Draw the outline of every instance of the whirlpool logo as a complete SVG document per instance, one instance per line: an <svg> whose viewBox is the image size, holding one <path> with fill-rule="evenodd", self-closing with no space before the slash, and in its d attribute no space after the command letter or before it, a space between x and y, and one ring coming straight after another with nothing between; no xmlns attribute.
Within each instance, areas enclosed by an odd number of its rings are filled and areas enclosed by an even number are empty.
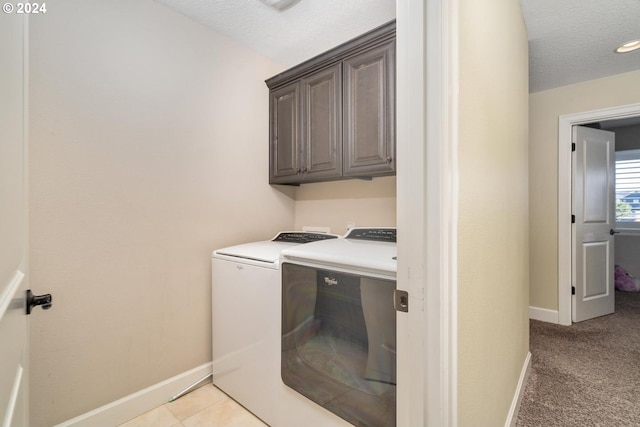
<svg viewBox="0 0 640 427"><path fill-rule="evenodd" d="M338 284L338 280L334 278L330 277L324 277L324 281L326 285L331 286L337 285Z"/></svg>

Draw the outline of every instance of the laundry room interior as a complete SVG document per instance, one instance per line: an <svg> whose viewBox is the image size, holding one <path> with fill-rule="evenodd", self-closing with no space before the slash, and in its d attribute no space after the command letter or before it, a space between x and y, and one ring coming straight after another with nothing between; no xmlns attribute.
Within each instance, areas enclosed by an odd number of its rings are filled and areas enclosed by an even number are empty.
<svg viewBox="0 0 640 427"><path fill-rule="evenodd" d="M527 0L68 0L29 4L5 2L0 20L0 55L8 59L0 72L0 129L3 143L0 147L0 204L7 212L0 226L0 270L0 340L16 339L20 345L0 347L0 405L0 419L13 427L165 426L234 425L230 414L171 413L167 401L185 402L199 390L222 402L215 379L248 376L228 387L226 401L255 414L236 419L236 425L291 427L313 419L319 425L505 426L514 424L531 367L530 318L559 324L570 296L560 297L561 261L558 188L562 185L557 129L559 116L628 105L610 119L640 114L638 66L543 88L530 88L531 34L522 9L542 2ZM270 262L269 283L277 283L273 293L247 292L216 298L216 289L231 289L214 266L223 260L229 274L258 272ZM325 151L332 158L317 171L307 153L285 143L306 139L315 130L341 142ZM225 353L217 365L215 336L240 340L245 332L254 342L241 344L249 353ZM326 347L354 356L343 366L334 369ZM310 111L305 103L313 95L337 107ZM368 143L362 153L343 142L355 137L356 128ZM243 252L243 245L269 247L270 259ZM168 421L136 422L136 417L170 411ZM375 151L376 165L352 163L352 159ZM270 377L259 387L251 387L258 366ZM237 367L264 350L268 353L246 371ZM337 121L323 129L309 124L331 114ZM343 306L356 307L357 317L341 312ZM252 314L262 308L272 323ZM354 102L361 93L377 102ZM546 23L552 1L537 22ZM299 369L302 355L313 369ZM309 387L306 377L328 387ZM570 0L573 8L597 13ZM255 390L269 396L268 407ZM352 123L373 118L365 127Z"/></svg>
<svg viewBox="0 0 640 427"><path fill-rule="evenodd" d="M395 176L361 180L356 179L296 186L269 185L269 126L268 89L264 81L296 64L282 64L157 2L70 1L50 4L46 15L32 16L29 28L30 62L30 113L29 158L31 287L52 293L55 305L43 317L31 319L32 378L47 378L32 389L32 425L55 425L211 361L211 251L229 245L270 239L281 230L302 230L303 225L327 227L331 233L343 235L349 226L396 226ZM395 18L395 1L386 1L369 12L374 19L322 43L334 46ZM267 13L279 14L265 5L256 4Z"/></svg>

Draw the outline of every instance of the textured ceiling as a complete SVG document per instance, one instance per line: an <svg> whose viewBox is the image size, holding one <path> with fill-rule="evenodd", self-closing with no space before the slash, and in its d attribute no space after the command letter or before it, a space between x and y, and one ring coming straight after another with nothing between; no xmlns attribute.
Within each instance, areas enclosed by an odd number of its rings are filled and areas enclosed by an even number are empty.
<svg viewBox="0 0 640 427"><path fill-rule="evenodd" d="M613 50L623 43L640 38L640 0L521 0L524 15L529 37L530 81L530 93L575 83L640 69L640 50L625 54L615 54Z"/></svg>
<svg viewBox="0 0 640 427"><path fill-rule="evenodd" d="M640 50L626 54L616 54L612 51L620 44L640 38L640 0L520 0L529 36L530 78L530 93L593 79L640 69ZM290 8L280 12L257 0L156 0L205 25L256 50L288 67L299 63L386 22L395 17L395 0L301 0Z"/></svg>
<svg viewBox="0 0 640 427"><path fill-rule="evenodd" d="M301 0L288 9L281 11L268 6L259 0L156 0L217 31L250 47L268 57L289 67L308 59L395 18L395 0Z"/></svg>

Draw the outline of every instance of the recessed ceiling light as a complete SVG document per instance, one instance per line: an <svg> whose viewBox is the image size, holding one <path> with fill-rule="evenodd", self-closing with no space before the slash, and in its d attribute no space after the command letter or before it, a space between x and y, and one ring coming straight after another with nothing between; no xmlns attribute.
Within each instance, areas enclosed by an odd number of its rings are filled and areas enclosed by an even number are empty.
<svg viewBox="0 0 640 427"><path fill-rule="evenodd" d="M640 49L640 40L635 40L626 43L622 45L615 49L616 54L617 53L625 53L633 51L637 49Z"/></svg>

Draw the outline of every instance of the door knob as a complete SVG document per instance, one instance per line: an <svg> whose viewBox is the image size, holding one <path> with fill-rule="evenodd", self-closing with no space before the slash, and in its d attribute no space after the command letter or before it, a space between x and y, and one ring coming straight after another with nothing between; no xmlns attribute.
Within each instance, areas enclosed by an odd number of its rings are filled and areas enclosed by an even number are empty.
<svg viewBox="0 0 640 427"><path fill-rule="evenodd" d="M30 289L26 291L26 313L27 315L31 314L31 311L34 306L42 306L43 309L46 310L50 309L52 305L52 295L50 294L38 295L34 295Z"/></svg>
<svg viewBox="0 0 640 427"><path fill-rule="evenodd" d="M610 229L610 235L618 234L620 233L619 231L615 231L614 229Z"/></svg>

